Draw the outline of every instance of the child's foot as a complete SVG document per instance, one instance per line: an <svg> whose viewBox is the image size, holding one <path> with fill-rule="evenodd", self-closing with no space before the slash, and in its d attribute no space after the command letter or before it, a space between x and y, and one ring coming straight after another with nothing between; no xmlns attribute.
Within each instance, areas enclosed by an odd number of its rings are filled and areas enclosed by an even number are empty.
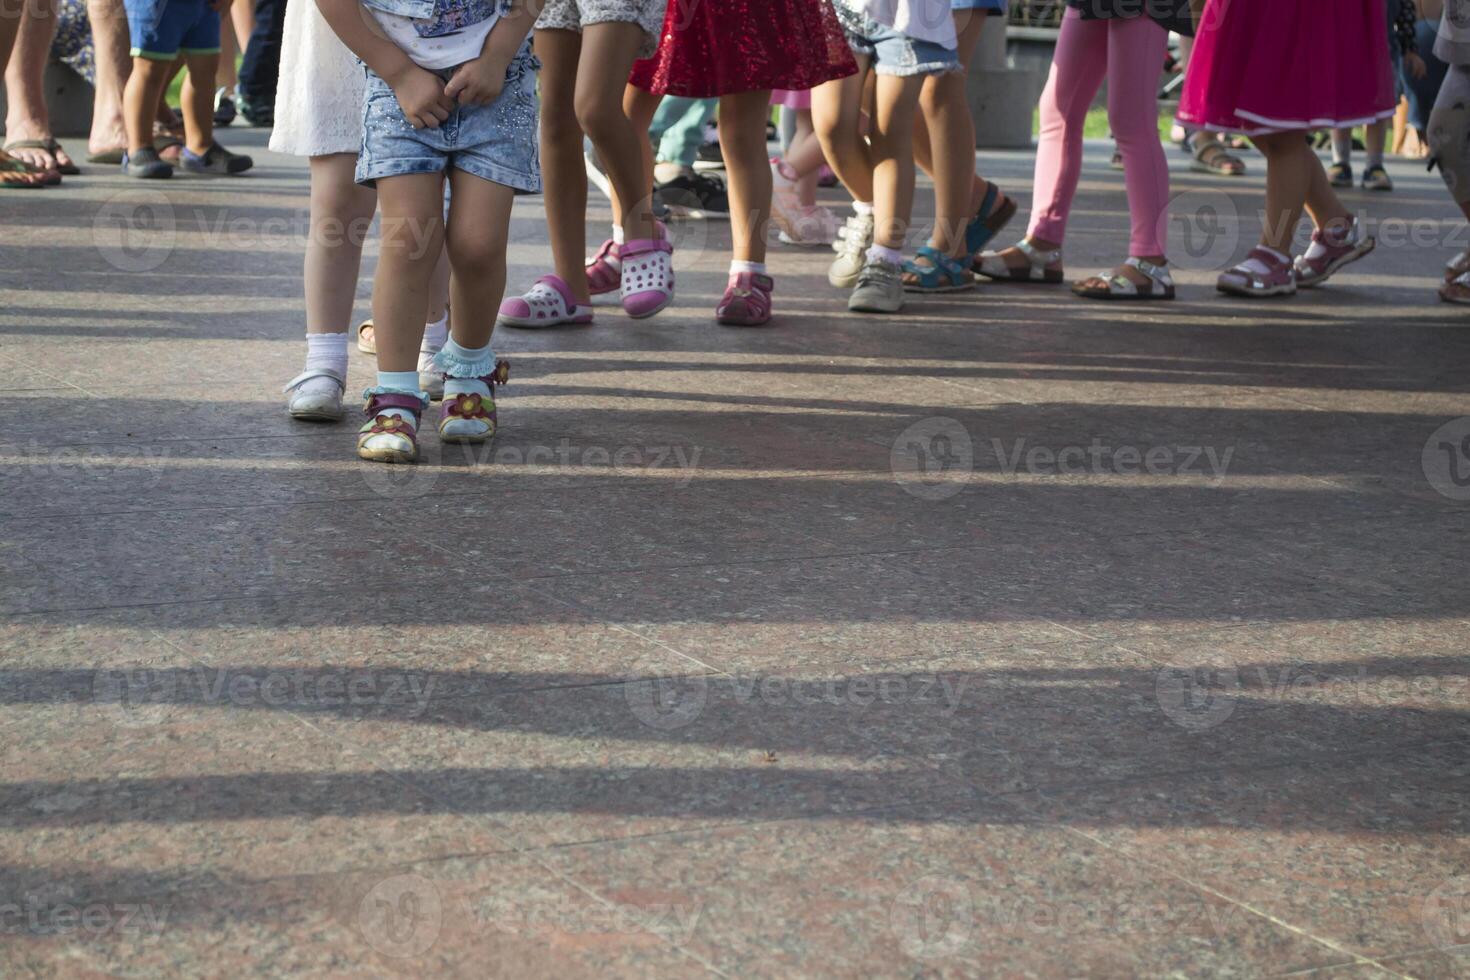
<svg viewBox="0 0 1470 980"><path fill-rule="evenodd" d="M1365 190L1383 192L1393 191L1394 184L1384 166L1379 164L1365 168L1362 180L1362 186Z"/></svg>
<svg viewBox="0 0 1470 980"><path fill-rule="evenodd" d="M1334 163L1328 169L1328 176L1331 186L1335 188L1352 188L1354 181L1351 165L1342 163Z"/></svg>
<svg viewBox="0 0 1470 980"><path fill-rule="evenodd" d="M1263 246L1258 246L1250 252L1245 261L1221 274L1217 280L1217 290L1230 295L1254 298L1294 295L1297 291L1296 272L1289 258L1273 249Z"/></svg>
<svg viewBox="0 0 1470 980"><path fill-rule="evenodd" d="M417 460L417 431L420 413L425 406L419 397L409 393L376 391L370 390L365 407L369 421L360 428L357 445L359 457L366 460L391 463L411 463Z"/></svg>
<svg viewBox="0 0 1470 980"><path fill-rule="evenodd" d="M1374 250L1377 240L1362 235L1358 223L1355 219L1345 230L1333 232L1325 228L1314 229L1311 245L1305 253L1297 258L1294 264L1297 284L1302 288L1311 288L1324 282L1343 267L1362 258Z"/></svg>
<svg viewBox="0 0 1470 980"><path fill-rule="evenodd" d="M219 87L215 93L213 118L215 126L228 126L236 119L237 112L233 90L227 87Z"/></svg>
<svg viewBox="0 0 1470 980"><path fill-rule="evenodd" d="M249 170L254 164L251 157L229 151L218 143L214 143L202 156L185 147L181 156L181 166L192 173L214 175L235 175Z"/></svg>
<svg viewBox="0 0 1470 980"><path fill-rule="evenodd" d="M169 179L174 173L174 167L162 159L154 148L143 148L133 152L125 154L121 166L122 173L126 176L141 179Z"/></svg>
<svg viewBox="0 0 1470 980"><path fill-rule="evenodd" d="M424 347L420 349L417 367L420 387L428 394L431 401L437 401L443 399L445 382L444 375L435 364L435 360L438 350L433 348Z"/></svg>
<svg viewBox="0 0 1470 980"><path fill-rule="evenodd" d="M610 239L602 244L597 252L587 263L586 270L590 294L594 296L616 291L621 287L621 265L620 254L622 246Z"/></svg>
<svg viewBox="0 0 1470 980"><path fill-rule="evenodd" d="M839 255L829 268L829 282L834 288L851 289L856 285L865 263L867 250L872 246L874 235L874 215L870 212L865 214L854 214L848 218L832 247Z"/></svg>
<svg viewBox="0 0 1470 980"><path fill-rule="evenodd" d="M490 374L476 378L446 377L446 394L441 406L441 417L438 425L441 441L445 443L480 444L494 437L497 430L497 416L494 392L496 386L505 384L508 379L508 361L498 360Z"/></svg>
<svg viewBox="0 0 1470 980"><path fill-rule="evenodd" d="M773 157L769 160L772 176L772 218L778 226L782 235L800 237L795 223L802 207L797 189L795 172L779 157Z"/></svg>
<svg viewBox="0 0 1470 980"><path fill-rule="evenodd" d="M716 310L717 322L724 325L739 326L759 326L770 321L772 314L773 279L768 275L752 272L740 272L730 274L727 288Z"/></svg>
<svg viewBox="0 0 1470 980"><path fill-rule="evenodd" d="M1044 249L1032 244L1029 239L1023 239L1011 247L998 252L990 251L983 252L974 260L974 271L994 281L1028 283L1061 283L1065 277L1060 248Z"/></svg>
<svg viewBox="0 0 1470 980"><path fill-rule="evenodd" d="M500 307L498 322L511 327L532 328L551 327L572 324L584 324L592 322L593 312L591 305L579 302L566 282L554 274L540 277L524 295L504 300Z"/></svg>
<svg viewBox="0 0 1470 980"><path fill-rule="evenodd" d="M333 422L341 420L346 414L341 400L345 389L345 379L337 370L317 368L306 371L289 382L283 390L288 394L288 412L291 417L302 420Z"/></svg>
<svg viewBox="0 0 1470 980"><path fill-rule="evenodd" d="M864 265L848 302L848 310L855 312L894 313L901 310L904 304L904 289L902 279L902 268L900 264L870 257Z"/></svg>
<svg viewBox="0 0 1470 980"><path fill-rule="evenodd" d="M629 317L642 318L652 316L667 306L674 297L674 274L672 266L672 245L666 238L629 241L622 246L620 258L622 263L621 304Z"/></svg>
<svg viewBox="0 0 1470 980"><path fill-rule="evenodd" d="M808 207L800 207L796 212L793 223L793 234L781 229L777 237L782 243L802 247L818 247L831 245L840 231L842 224L830 210L820 205L815 205Z"/></svg>

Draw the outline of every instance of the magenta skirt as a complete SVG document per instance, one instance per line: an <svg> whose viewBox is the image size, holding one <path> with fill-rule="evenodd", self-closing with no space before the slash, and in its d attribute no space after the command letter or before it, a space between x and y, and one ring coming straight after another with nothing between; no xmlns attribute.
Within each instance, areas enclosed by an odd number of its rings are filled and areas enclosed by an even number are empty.
<svg viewBox="0 0 1470 980"><path fill-rule="evenodd" d="M793 90L777 89L772 91L770 104L796 110L809 110L811 106L811 90Z"/></svg>
<svg viewBox="0 0 1470 980"><path fill-rule="evenodd" d="M1210 0L1195 40L1177 119L1183 126L1251 135L1361 125L1391 117L1397 100L1391 69L1385 0Z"/></svg>

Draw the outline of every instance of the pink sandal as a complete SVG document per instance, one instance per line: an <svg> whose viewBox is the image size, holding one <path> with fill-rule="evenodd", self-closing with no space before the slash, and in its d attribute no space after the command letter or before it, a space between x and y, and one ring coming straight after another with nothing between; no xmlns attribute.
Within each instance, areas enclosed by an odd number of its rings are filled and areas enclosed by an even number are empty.
<svg viewBox="0 0 1470 980"><path fill-rule="evenodd" d="M716 310L717 323L734 326L759 326L769 322L772 315L772 305L773 279L767 275L750 272L731 274L724 296Z"/></svg>
<svg viewBox="0 0 1470 980"><path fill-rule="evenodd" d="M1325 282L1343 267L1364 257L1373 251L1377 241L1371 236L1361 237L1356 219L1345 230L1335 233L1325 228L1315 229L1312 236L1312 244L1305 253L1297 258L1294 263L1297 283L1302 288L1311 288Z"/></svg>
<svg viewBox="0 0 1470 980"><path fill-rule="evenodd" d="M1221 274L1217 280L1217 290L1226 294L1253 298L1278 296L1295 294L1297 290L1296 272L1291 262L1272 250L1258 245L1248 255L1246 261Z"/></svg>
<svg viewBox="0 0 1470 980"><path fill-rule="evenodd" d="M667 306L674 298L674 272L672 266L673 244L665 238L629 241L622 246L620 258L622 262L621 302L626 313L632 318L645 318L655 314Z"/></svg>
<svg viewBox="0 0 1470 980"><path fill-rule="evenodd" d="M580 304L566 282L553 273L538 278L526 294L506 300L500 305L498 323L511 327L530 328L551 327L572 324L588 324L594 319L591 305Z"/></svg>
<svg viewBox="0 0 1470 980"><path fill-rule="evenodd" d="M621 269L620 254L622 247L610 239L603 243L586 265L586 274L591 295L595 296L617 291L621 284Z"/></svg>

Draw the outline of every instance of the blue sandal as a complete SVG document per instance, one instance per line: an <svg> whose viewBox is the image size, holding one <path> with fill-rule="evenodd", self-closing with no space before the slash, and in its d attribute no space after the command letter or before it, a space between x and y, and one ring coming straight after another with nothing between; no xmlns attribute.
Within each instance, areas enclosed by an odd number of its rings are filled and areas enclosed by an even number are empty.
<svg viewBox="0 0 1470 980"><path fill-rule="evenodd" d="M966 249L973 260L1009 222L1017 212L1017 203L1008 197L996 204L1001 193L996 185L991 182L977 214L966 227L965 236Z"/></svg>
<svg viewBox="0 0 1470 980"><path fill-rule="evenodd" d="M969 268L967 262L950 258L931 245L926 245L917 249L915 260L905 260L903 264L904 290L908 292L925 293L939 293L963 291L973 288L975 284L974 274ZM920 265L915 261L919 258L927 259L929 265Z"/></svg>

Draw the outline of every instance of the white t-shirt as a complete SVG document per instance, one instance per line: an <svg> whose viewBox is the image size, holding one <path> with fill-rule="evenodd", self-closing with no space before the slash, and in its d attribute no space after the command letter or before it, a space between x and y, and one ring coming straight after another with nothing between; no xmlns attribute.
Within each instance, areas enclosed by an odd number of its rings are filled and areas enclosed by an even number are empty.
<svg viewBox="0 0 1470 980"><path fill-rule="evenodd" d="M456 67L479 57L489 33L499 19L498 5L490 0L437 0L435 17L421 19L391 14L374 9L373 13L389 39L399 47L419 66L429 70L439 70Z"/></svg>
<svg viewBox="0 0 1470 980"><path fill-rule="evenodd" d="M842 0L847 7L859 10L877 22L908 36L936 43L947 49L954 50L958 45L951 0Z"/></svg>

